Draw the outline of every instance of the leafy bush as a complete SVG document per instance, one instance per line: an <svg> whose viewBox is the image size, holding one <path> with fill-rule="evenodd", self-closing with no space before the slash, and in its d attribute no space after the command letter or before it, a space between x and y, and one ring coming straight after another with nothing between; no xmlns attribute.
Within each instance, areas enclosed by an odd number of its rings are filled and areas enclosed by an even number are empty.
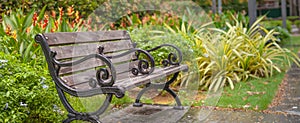
<svg viewBox="0 0 300 123"><path fill-rule="evenodd" d="M282 20L268 20L266 21L261 21L260 24L264 27L268 29L272 29L278 26L282 27ZM290 33L292 29L292 22L288 20L287 21L287 29Z"/></svg>
<svg viewBox="0 0 300 123"><path fill-rule="evenodd" d="M101 4L106 0L57 0L45 0L41 1L35 0L21 0L23 1L17 0L2 0L0 3L0 13L4 13L9 14L15 11L16 8L23 8L21 9L26 13L30 12L33 9L40 11L45 6L47 6L46 10L49 12L53 11L57 11L55 10L60 7L65 9L69 7L74 5L74 10L76 11L80 11L81 13L81 17L85 18L91 13ZM65 12L67 12L66 9Z"/></svg>
<svg viewBox="0 0 300 123"><path fill-rule="evenodd" d="M300 20L296 20L295 22L294 20L294 24L300 29Z"/></svg>
<svg viewBox="0 0 300 123"><path fill-rule="evenodd" d="M262 21L260 24L267 29L270 30L274 29L274 30L279 33L275 34L275 35L278 39L278 43L283 45L290 40L291 35L290 34L292 26L292 22L288 20L287 21L287 29L282 28L282 21L278 20L271 20L269 21Z"/></svg>
<svg viewBox="0 0 300 123"><path fill-rule="evenodd" d="M274 30L269 31L263 27L257 25L263 18L259 18L249 29L242 23L236 20L235 24L226 23L227 27L229 28L227 32L219 29L214 28L210 29L212 32L205 31L198 34L198 40L194 40L200 42L201 42L198 48L201 49L205 49L203 55L196 58L199 64L200 78L202 78L199 85L204 85L203 87L215 91L224 85L228 85L232 88L234 88L234 83L246 80L251 77L255 78L264 77L268 77L272 76L275 71L280 72L287 67L281 66L283 65L290 66L292 62L298 63L299 59L296 54L293 53L287 49L281 47L276 43L276 39L274 36ZM260 34L262 30L266 34L264 35Z"/></svg>
<svg viewBox="0 0 300 123"><path fill-rule="evenodd" d="M247 27L249 22L249 17L245 15L246 13L237 12L231 11L226 11L221 14L212 14L212 19L214 23L214 25L215 27L220 29L227 30L229 29L226 24L227 23L234 24L236 20L242 23L244 23L242 24L246 26L244 27Z"/></svg>
<svg viewBox="0 0 300 123"><path fill-rule="evenodd" d="M223 0L222 5L222 9L223 11L232 10L239 11L243 11L247 10L247 1L245 0ZM197 4L203 8L208 11L211 10L212 2L213 1L203 0L191 0L193 1L197 3Z"/></svg>
<svg viewBox="0 0 300 123"><path fill-rule="evenodd" d="M61 109L61 105L55 89L54 84L49 76L47 71L41 67L37 66L33 68L30 64L23 63L19 60L19 56L13 56L0 52L0 101L0 122L58 122L62 120L65 111Z"/></svg>

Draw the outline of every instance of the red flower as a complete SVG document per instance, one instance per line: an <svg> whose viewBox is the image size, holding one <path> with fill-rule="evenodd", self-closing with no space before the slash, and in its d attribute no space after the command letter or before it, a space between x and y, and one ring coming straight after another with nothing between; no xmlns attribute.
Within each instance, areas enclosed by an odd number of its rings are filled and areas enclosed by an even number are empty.
<svg viewBox="0 0 300 123"><path fill-rule="evenodd" d="M35 11L34 13L32 21L33 19L33 26L35 26L38 18L38 15Z"/></svg>
<svg viewBox="0 0 300 123"><path fill-rule="evenodd" d="M47 27L46 26L48 25L49 20L49 16L48 15L44 15L44 22L42 26L43 29Z"/></svg>

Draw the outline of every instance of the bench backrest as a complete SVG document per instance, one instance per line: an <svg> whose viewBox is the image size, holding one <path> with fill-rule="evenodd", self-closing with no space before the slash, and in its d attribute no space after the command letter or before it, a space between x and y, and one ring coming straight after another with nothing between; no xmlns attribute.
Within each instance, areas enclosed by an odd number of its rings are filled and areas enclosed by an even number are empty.
<svg viewBox="0 0 300 123"><path fill-rule="evenodd" d="M48 47L52 52L56 52L55 59L61 62L68 62L72 61L77 60L91 54L96 54L100 53L106 56L114 56L121 53L125 52L135 47L130 38L129 34L125 31L98 31L96 32L69 32L51 33L47 33L43 34L46 40ZM58 73L61 78L66 81L66 84L70 86L76 86L89 81L90 78L95 78L96 69L105 65L100 59L90 59L86 61L77 65L70 66L66 67L61 67ZM120 73L128 71L128 64L131 60L135 58L135 53L130 54L119 58L115 58L109 59L118 66L125 66L123 67L116 67L121 69L116 70L117 73Z"/></svg>

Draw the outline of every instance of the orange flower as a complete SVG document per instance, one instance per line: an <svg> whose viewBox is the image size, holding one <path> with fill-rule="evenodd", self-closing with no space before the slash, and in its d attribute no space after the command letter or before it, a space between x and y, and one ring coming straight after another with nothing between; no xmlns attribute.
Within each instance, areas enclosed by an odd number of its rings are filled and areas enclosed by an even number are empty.
<svg viewBox="0 0 300 123"><path fill-rule="evenodd" d="M32 30L31 29L29 26L26 30L26 33L28 33Z"/></svg>
<svg viewBox="0 0 300 123"><path fill-rule="evenodd" d="M75 17L75 21L78 23L80 20L79 12L77 11L76 10Z"/></svg>
<svg viewBox="0 0 300 123"><path fill-rule="evenodd" d="M132 13L129 9L127 12L128 16L129 15Z"/></svg>
<svg viewBox="0 0 300 123"><path fill-rule="evenodd" d="M68 16L72 16L74 12L73 4L72 6L68 7L67 10L67 14Z"/></svg>
<svg viewBox="0 0 300 123"><path fill-rule="evenodd" d="M56 13L53 9L51 12L51 16L54 18L56 18Z"/></svg>
<svg viewBox="0 0 300 123"><path fill-rule="evenodd" d="M13 37L16 41L17 39L17 31L15 29L12 34L12 39Z"/></svg>
<svg viewBox="0 0 300 123"><path fill-rule="evenodd" d="M142 23L145 24L150 20L148 16L144 16L142 20Z"/></svg>
<svg viewBox="0 0 300 123"><path fill-rule="evenodd" d="M55 32L56 30L57 29L53 28L52 27L51 32Z"/></svg>
<svg viewBox="0 0 300 123"><path fill-rule="evenodd" d="M57 29L59 24L58 20L55 20L54 24L56 29Z"/></svg>
<svg viewBox="0 0 300 123"><path fill-rule="evenodd" d="M121 22L121 27L125 28L126 27L126 23L125 22Z"/></svg>
<svg viewBox="0 0 300 123"><path fill-rule="evenodd" d="M110 27L111 29L115 29L114 23L110 23Z"/></svg>
<svg viewBox="0 0 300 123"><path fill-rule="evenodd" d="M72 21L71 24L72 29L75 25L75 21Z"/></svg>
<svg viewBox="0 0 300 123"><path fill-rule="evenodd" d="M87 24L90 25L91 25L92 21L92 18L90 17L89 16Z"/></svg>
<svg viewBox="0 0 300 123"><path fill-rule="evenodd" d="M63 7L60 7L59 10L60 21L62 21L63 11Z"/></svg>
<svg viewBox="0 0 300 123"><path fill-rule="evenodd" d="M6 25L6 30L5 31L6 35L10 35L11 33L11 27L8 25Z"/></svg>

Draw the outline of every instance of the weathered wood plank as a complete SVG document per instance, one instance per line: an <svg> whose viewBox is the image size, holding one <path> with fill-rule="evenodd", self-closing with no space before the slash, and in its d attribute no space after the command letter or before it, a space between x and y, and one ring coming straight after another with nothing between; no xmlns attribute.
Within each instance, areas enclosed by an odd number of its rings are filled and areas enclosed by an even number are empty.
<svg viewBox="0 0 300 123"><path fill-rule="evenodd" d="M187 65L181 65L179 66L172 66L164 68L159 69L155 69L155 70L152 74L148 75L139 75L134 77L130 77L130 79L117 80L117 82L113 85L115 86L122 87L126 89L127 90L129 90L136 87L149 83L153 80L161 78L163 76L171 75L171 74L188 69Z"/></svg>
<svg viewBox="0 0 300 123"><path fill-rule="evenodd" d="M72 85L88 81L91 78L95 78L96 73L96 69L89 69L91 70L87 70L79 73L63 76L65 75L61 75L63 79L68 85ZM129 73L127 72L136 65L136 64L135 60L134 62L128 62L116 65L114 65L115 69L116 69L116 73L118 74L126 72ZM79 67L77 71L79 71L80 68ZM117 74L117 80L118 78L119 74L118 76Z"/></svg>
<svg viewBox="0 0 300 123"><path fill-rule="evenodd" d="M84 70L89 69L90 69L101 66L106 65L104 62L99 59L94 58L85 61L79 64L68 67L62 67L60 70L59 74L61 75L73 73ZM122 64L120 65L115 65L116 71L119 73L126 71L129 67L130 63L128 62L133 58L134 53L133 53L117 58L110 59L113 64ZM113 53L109 55L116 55L121 53L123 52L118 52L120 53Z"/></svg>
<svg viewBox="0 0 300 123"><path fill-rule="evenodd" d="M111 40L115 40L130 39L129 34L128 35L127 31L121 31L117 30L115 31L106 31L88 32L68 32L50 33L45 33L44 35L46 38L49 46L58 45L63 45L79 43L84 43L95 42Z"/></svg>
<svg viewBox="0 0 300 123"><path fill-rule="evenodd" d="M112 86L116 86L125 88L126 90L143 85L149 83L153 80L158 79L164 76L170 75L180 71L183 71L187 69L187 65L182 65L178 66L172 66L164 68L157 68L152 74L148 75L143 75L133 76L131 72L127 72L123 73L117 75L117 79L114 85ZM67 84L77 89L88 89L92 87L89 87L88 82L91 79L89 78L94 78L95 80L95 75L96 71L91 70L83 73L78 73L80 74L64 77L63 76L63 80L67 81Z"/></svg>
<svg viewBox="0 0 300 123"><path fill-rule="evenodd" d="M95 54L99 53L98 51L98 47L100 46L104 47L103 53L113 52L117 52L123 50L127 50L133 48L132 42L129 40L122 40L118 41L102 42L101 42L85 44L75 45L59 46L55 47L51 47L51 50L56 52L57 53L56 58L58 60L84 56L91 54Z"/></svg>

